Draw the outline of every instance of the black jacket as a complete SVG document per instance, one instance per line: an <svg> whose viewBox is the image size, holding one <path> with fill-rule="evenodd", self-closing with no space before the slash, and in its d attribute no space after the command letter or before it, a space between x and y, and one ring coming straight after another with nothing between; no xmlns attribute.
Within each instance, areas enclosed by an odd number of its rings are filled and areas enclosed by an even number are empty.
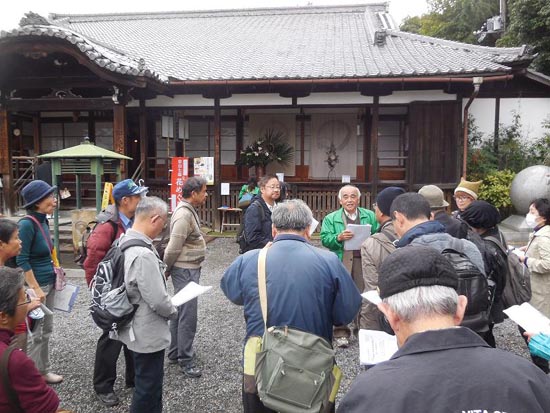
<svg viewBox="0 0 550 413"><path fill-rule="evenodd" d="M247 246L247 250L262 248L269 242L273 240L272 233L272 229L271 212L264 200L260 195L256 195L252 200L244 216L244 229Z"/></svg>
<svg viewBox="0 0 550 413"><path fill-rule="evenodd" d="M483 412L550 412L550 379L536 366L523 358L501 350L491 348L478 336L466 327L427 331L412 335L390 360L379 364L358 376L339 406L338 413L368 413Z"/></svg>

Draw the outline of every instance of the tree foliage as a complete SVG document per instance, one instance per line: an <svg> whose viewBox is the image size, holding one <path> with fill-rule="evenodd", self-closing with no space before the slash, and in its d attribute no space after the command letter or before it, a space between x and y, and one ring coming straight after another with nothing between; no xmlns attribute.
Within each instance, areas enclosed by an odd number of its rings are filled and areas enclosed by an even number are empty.
<svg viewBox="0 0 550 413"><path fill-rule="evenodd" d="M477 40L473 32L480 29L483 23L489 18L499 13L499 0L428 0L429 12L421 16L415 16L406 18L400 28L404 31L439 38L469 43L477 44Z"/></svg>
<svg viewBox="0 0 550 413"><path fill-rule="evenodd" d="M532 46L538 55L533 63L536 70L537 70L550 76L550 2L547 0L508 0L508 25L506 33L497 43L498 46L519 46L525 44Z"/></svg>

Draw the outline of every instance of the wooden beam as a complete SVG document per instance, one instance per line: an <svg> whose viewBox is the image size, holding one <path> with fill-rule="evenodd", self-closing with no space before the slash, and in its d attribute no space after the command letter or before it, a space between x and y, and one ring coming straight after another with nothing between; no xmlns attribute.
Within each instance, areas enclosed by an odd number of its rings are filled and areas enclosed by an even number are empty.
<svg viewBox="0 0 550 413"><path fill-rule="evenodd" d="M3 183L3 187L4 201L2 206L4 214L11 215L11 212L14 211L15 205L15 194L12 186L11 147L9 137L9 116L8 111L3 107L0 111L0 148L3 148L0 151L0 173Z"/></svg>
<svg viewBox="0 0 550 413"><path fill-rule="evenodd" d="M244 145L244 120L243 111L242 107L237 109L236 128L236 156L239 157ZM237 179L242 179L242 167L238 165L237 170Z"/></svg>
<svg viewBox="0 0 550 413"><path fill-rule="evenodd" d="M99 110L111 110L114 105L112 99L108 98L91 98L89 99L28 99L6 100L6 108L11 111L35 111L37 112L46 110L53 111L71 111L78 110L82 111Z"/></svg>
<svg viewBox="0 0 550 413"><path fill-rule="evenodd" d="M40 115L38 114L34 114L32 119L33 127L33 144L35 156L41 153L40 142L41 128Z"/></svg>
<svg viewBox="0 0 550 413"><path fill-rule="evenodd" d="M371 163L373 168L372 181L371 199L375 199L377 194L378 186L379 171L378 152L378 132L379 110L379 96L374 96L373 99L372 113L371 136Z"/></svg>
<svg viewBox="0 0 550 413"><path fill-rule="evenodd" d="M220 98L215 96L214 101L214 170L214 188L213 193L214 217L213 221L214 228L219 228L220 224L220 218L217 209L221 204L220 202L221 198L220 190L221 182L221 115Z"/></svg>
<svg viewBox="0 0 550 413"><path fill-rule="evenodd" d="M126 128L127 130L126 121L126 107L122 105L114 105L113 110L113 145L114 151L120 154L126 154ZM121 167L121 176L126 179L127 176L127 160L121 160L120 169Z"/></svg>
<svg viewBox="0 0 550 413"><path fill-rule="evenodd" d="M147 121L147 110L145 100L140 100L139 116L140 152L140 162L142 166L142 175L143 179L146 179L148 175L147 170L148 144Z"/></svg>

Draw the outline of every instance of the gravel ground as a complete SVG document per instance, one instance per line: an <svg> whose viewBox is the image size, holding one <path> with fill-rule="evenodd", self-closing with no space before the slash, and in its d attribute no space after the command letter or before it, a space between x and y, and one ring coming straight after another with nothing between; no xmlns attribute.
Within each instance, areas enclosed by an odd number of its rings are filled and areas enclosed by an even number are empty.
<svg viewBox="0 0 550 413"><path fill-rule="evenodd" d="M207 257L202 271L201 284L214 286L212 290L199 298L199 322L195 345L199 362L203 369L203 376L198 379L185 378L176 365L165 364L164 389L164 411L173 413L188 412L241 412L241 371L240 362L245 326L241 307L234 305L227 300L218 285L225 269L237 255L237 246L232 238L219 238L208 244ZM115 408L105 408L95 397L92 386L95 345L100 333L88 314L89 297L83 277L70 280L82 286L77 302L71 313L57 312L52 340L52 356L53 371L64 376L65 381L55 387L61 399L61 407L80 413L127 412L131 401L132 389L124 389L123 356L119 359L119 375L114 389L123 401ZM339 398L345 393L360 370L358 362L358 344L354 339L348 349L338 349L337 360L344 373ZM508 320L495 328L495 336L499 347L527 357L527 351L514 323Z"/></svg>

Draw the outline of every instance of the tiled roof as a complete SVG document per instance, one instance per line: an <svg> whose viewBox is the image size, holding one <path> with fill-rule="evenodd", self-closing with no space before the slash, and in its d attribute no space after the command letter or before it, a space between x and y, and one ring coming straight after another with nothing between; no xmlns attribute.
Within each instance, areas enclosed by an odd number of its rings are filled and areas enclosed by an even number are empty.
<svg viewBox="0 0 550 413"><path fill-rule="evenodd" d="M479 74L503 74L511 71L510 65L518 63L527 65L534 57L525 53L524 48L495 48L476 46L405 33L390 27L382 34L382 45L375 44L375 33L383 28L381 16L385 16L386 3L365 5L345 6L176 12L90 15L69 15L55 14L50 16L51 23L92 42L125 53L112 57L113 62L118 57L137 62L144 59L151 73L178 80L318 79L368 77L467 76Z"/></svg>

